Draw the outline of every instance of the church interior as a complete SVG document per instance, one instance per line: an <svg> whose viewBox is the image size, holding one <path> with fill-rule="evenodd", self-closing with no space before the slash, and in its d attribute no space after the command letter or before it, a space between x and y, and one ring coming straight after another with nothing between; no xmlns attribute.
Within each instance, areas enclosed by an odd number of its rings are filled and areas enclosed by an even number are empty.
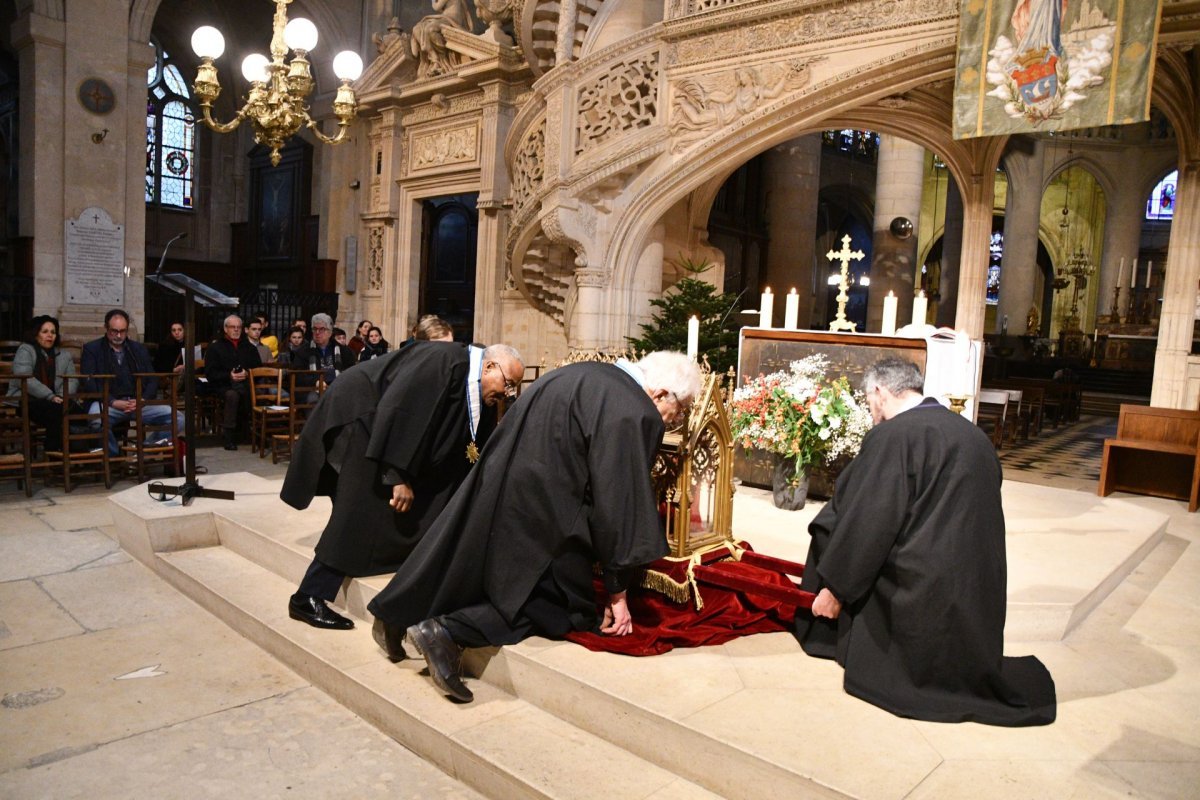
<svg viewBox="0 0 1200 800"><path fill-rule="evenodd" d="M2 490L0 594L1 796L236 796L257 781L276 797L296 786L327 797L401 791L412 797L953 797L966 795L1191 797L1200 783L1200 578L1197 444L1128 462L1138 477L1102 476L1122 409L1165 409L1197 425L1200 404L1200 2L1160 0L1149 41L1144 114L1110 124L959 137L960 17L1014 0L17 0L0 8L0 359L36 314L56 316L68 351L100 335L106 310L126 308L133 338L153 344L193 311L195 342L219 337L225 307L187 307L158 277L176 273L234 299L241 317L263 314L276 334L322 311L348 332L369 319L397 346L424 313L450 321L459 342L508 343L525 355L528 382L567 360L625 354L644 340L685 348L687 319L663 313L685 284L706 298L698 349L719 376L786 367L789 342L813 332L913 336L950 328L977 347L967 409L992 438L1003 467L1010 570L1006 649L1039 655L1059 683L1060 721L1046 729L1012 731L899 720L842 694L837 672L805 658L786 632L637 660L540 639L469 657L481 703L436 708L417 688L419 666L383 663L367 631L339 643L289 628L278 600L301 574L329 508L285 509L276 496L287 464L199 444L212 486L238 491L235 503L156 504L139 485ZM760 551L802 562L816 504L789 513L773 506L768 467L739 455L725 525ZM288 113L263 111L268 86L243 59L270 47L291 58ZM1061 1L1075 42L1106 33L1105 0ZM338 603L359 620L387 579L352 579ZM311 20L315 46L271 41L278 14ZM303 755L312 740L343 751L336 762ZM779 350L747 361L753 336ZM197 45L202 25L221 32Z"/></svg>

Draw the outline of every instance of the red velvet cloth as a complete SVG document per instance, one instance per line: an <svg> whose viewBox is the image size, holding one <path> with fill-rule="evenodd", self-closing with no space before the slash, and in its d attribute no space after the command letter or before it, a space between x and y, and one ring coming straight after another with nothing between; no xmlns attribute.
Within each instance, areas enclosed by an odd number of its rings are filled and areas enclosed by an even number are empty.
<svg viewBox="0 0 1200 800"><path fill-rule="evenodd" d="M701 583L699 587L704 607L698 611L693 600L678 604L657 592L642 588L630 589L627 598L634 625L634 631L626 636L608 636L595 632L572 632L565 638L594 651L605 651L634 656L658 655L676 648L723 644L739 636L790 629L797 607L747 592ZM787 575L734 561L722 561L722 569L766 585L795 587ZM686 562L670 561L663 559L649 567L681 580L686 570ZM602 615L608 599L602 581L596 580L597 607Z"/></svg>

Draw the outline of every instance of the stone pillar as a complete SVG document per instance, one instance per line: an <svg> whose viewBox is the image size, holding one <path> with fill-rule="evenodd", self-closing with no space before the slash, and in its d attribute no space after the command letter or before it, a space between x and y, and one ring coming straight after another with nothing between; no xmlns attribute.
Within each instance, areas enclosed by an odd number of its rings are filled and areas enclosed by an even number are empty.
<svg viewBox="0 0 1200 800"><path fill-rule="evenodd" d="M664 252L665 226L660 222L653 227L647 235L637 262L634 275L628 290L627 313L619 315L628 320L625 336L637 335L640 331L640 324L649 322L654 310L649 301L662 295ZM618 347L624 339L612 334L610 338L619 340L610 344ZM620 334L619 330L613 334Z"/></svg>
<svg viewBox="0 0 1200 800"><path fill-rule="evenodd" d="M764 172L768 202L768 226L770 241L767 256L765 283L785 295L793 286L797 289L800 299L798 318L802 327L809 320L817 297L825 298L826 286L823 279L818 282L816 294L813 289L815 235L820 185L821 138L814 134L791 140L767 151Z"/></svg>
<svg viewBox="0 0 1200 800"><path fill-rule="evenodd" d="M499 82L483 84L484 100L480 138L480 190L478 201L477 263L475 317L474 322L476 338L481 341L498 341L501 332L500 305L498 301L505 286L507 258L505 244L510 213L504 206L510 194L509 176L504 164L503 150L515 112L510 100L517 91Z"/></svg>
<svg viewBox="0 0 1200 800"><path fill-rule="evenodd" d="M948 180L944 214L945 222L942 241L941 269L939 287L940 296L937 307L937 314L934 323L940 327L954 327L958 293L960 262L963 234L963 201L957 183L947 169Z"/></svg>
<svg viewBox="0 0 1200 800"><path fill-rule="evenodd" d="M1200 217L1200 159L1180 164L1174 217L1172 222L1168 256L1162 293L1163 299L1153 377L1151 406L1184 408L1188 368L1198 284L1200 280Z"/></svg>
<svg viewBox="0 0 1200 800"><path fill-rule="evenodd" d="M556 33L555 66L567 64L573 59L573 50L575 31L577 19L577 0L561 0Z"/></svg>
<svg viewBox="0 0 1200 800"><path fill-rule="evenodd" d="M917 238L914 233L919 224L925 160L925 148L907 140L885 134L880 136L875 204L873 246L866 332L878 333L881 327L883 300L891 290L899 298L897 323L900 327L911 321L911 300L914 296ZM898 238L890 232L891 221L898 217L907 218L913 224L914 234L904 239Z"/></svg>
<svg viewBox="0 0 1200 800"><path fill-rule="evenodd" d="M608 270L596 268L577 268L574 273L577 290L576 302L571 317L572 334L569 338L571 346L578 349L591 350L605 346L602 336L604 317L604 298L612 276Z"/></svg>
<svg viewBox="0 0 1200 800"><path fill-rule="evenodd" d="M1097 315L1108 316L1112 310L1113 290L1116 284L1118 268L1124 263L1119 310L1123 315L1128 304L1132 262L1137 258L1145 209L1145 199L1136 186L1119 186L1115 196L1108 198L1108 212L1105 219L1105 227L1102 264L1098 278L1099 286Z"/></svg>
<svg viewBox="0 0 1200 800"><path fill-rule="evenodd" d="M1009 332L1015 335L1023 334L1028 311L1031 304L1041 309L1041 298L1033 295L1038 270L1037 259L1045 151L1040 142L1033 140L1031 149L1010 147L1005 154L1003 163L1008 182L1004 227L1004 250L1002 255L1000 281L1000 296L993 333L999 333L1005 315L1009 317ZM981 291L986 291L986 266L984 287Z"/></svg>
<svg viewBox="0 0 1200 800"><path fill-rule="evenodd" d="M994 190L994 175L990 169L983 172L974 172L962 188L964 206L962 247L960 260L959 287L955 316L955 329L964 331L974 339L980 339L983 334L986 306L985 299L987 272L992 225Z"/></svg>

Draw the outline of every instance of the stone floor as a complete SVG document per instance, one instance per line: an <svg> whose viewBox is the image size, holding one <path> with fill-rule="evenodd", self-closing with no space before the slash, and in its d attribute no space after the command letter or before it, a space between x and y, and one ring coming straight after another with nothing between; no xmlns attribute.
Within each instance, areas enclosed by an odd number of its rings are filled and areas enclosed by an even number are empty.
<svg viewBox="0 0 1200 800"><path fill-rule="evenodd" d="M179 595L115 546L103 487L82 487L69 495L43 489L30 501L6 487L0 493L0 797L234 797L248 792L267 797L399 794L404 797L477 796L384 736ZM1188 514L1182 502L1123 496L1133 506L1170 517L1165 537L1129 576L1064 641L1009 642L1012 653L1036 653L1053 671L1060 693L1059 721L1046 729L1006 730L980 726L901 722L841 694L834 665L804 659L780 636L752 637L730 646L741 653L742 682L754 683L755 658L765 665L793 658L800 682L787 696L800 699L812 720L813 740L787 745L828 749L831 768L860 777L865 788L879 767L913 755L912 767L925 773L906 797L1197 797L1200 776L1200 515ZM214 473L249 471L267 478L280 478L285 469L242 453L202 450L200 461ZM1009 470L1007 479L1094 493L1095 481ZM731 741L760 735L752 731L730 730ZM796 714L791 704L774 703L778 713ZM715 703L701 715L721 715Z"/></svg>

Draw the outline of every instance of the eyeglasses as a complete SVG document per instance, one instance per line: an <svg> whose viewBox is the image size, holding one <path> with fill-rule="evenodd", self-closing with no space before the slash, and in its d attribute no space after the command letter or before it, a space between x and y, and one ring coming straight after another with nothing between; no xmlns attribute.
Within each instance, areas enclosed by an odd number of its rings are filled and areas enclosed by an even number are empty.
<svg viewBox="0 0 1200 800"><path fill-rule="evenodd" d="M676 412L668 419L668 424L672 426L678 425L685 417L688 409L680 400L674 392L667 392L675 404Z"/></svg>
<svg viewBox="0 0 1200 800"><path fill-rule="evenodd" d="M123 336L127 334L128 330L127 328L123 328L119 329L110 327L106 329L109 334L114 335Z"/></svg>

